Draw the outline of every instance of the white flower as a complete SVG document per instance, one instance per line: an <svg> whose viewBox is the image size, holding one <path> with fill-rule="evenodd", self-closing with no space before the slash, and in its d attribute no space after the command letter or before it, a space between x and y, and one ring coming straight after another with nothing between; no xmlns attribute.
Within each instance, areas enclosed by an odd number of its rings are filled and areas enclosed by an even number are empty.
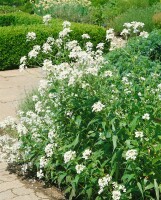
<svg viewBox="0 0 161 200"><path fill-rule="evenodd" d="M112 71L108 71L110 70L106 71L105 70L104 75L106 77L112 77Z"/></svg>
<svg viewBox="0 0 161 200"><path fill-rule="evenodd" d="M90 149L86 149L83 153L83 156L82 156L86 161L88 159L92 152Z"/></svg>
<svg viewBox="0 0 161 200"><path fill-rule="evenodd" d="M29 59L34 58L32 57L36 58L38 54L38 51L34 49L32 50L28 53Z"/></svg>
<svg viewBox="0 0 161 200"><path fill-rule="evenodd" d="M145 113L142 117L142 119L147 120L149 120L150 119L150 115L147 113Z"/></svg>
<svg viewBox="0 0 161 200"><path fill-rule="evenodd" d="M80 165L76 165L75 170L76 168L77 173L79 174L84 170L85 166L81 164Z"/></svg>
<svg viewBox="0 0 161 200"><path fill-rule="evenodd" d="M19 67L19 71L22 72L23 70L27 68L25 64L25 63L21 64Z"/></svg>
<svg viewBox="0 0 161 200"><path fill-rule="evenodd" d="M46 156L44 156L40 158L40 168L43 168L47 165L48 161L45 157Z"/></svg>
<svg viewBox="0 0 161 200"><path fill-rule="evenodd" d="M106 33L106 40L112 40L113 39L115 35L114 34L114 29L111 28L107 30Z"/></svg>
<svg viewBox="0 0 161 200"><path fill-rule="evenodd" d="M104 43L100 43L95 47L98 49L99 49L103 50L104 46Z"/></svg>
<svg viewBox="0 0 161 200"><path fill-rule="evenodd" d="M141 137L139 138L143 138L144 134L142 133L144 132L138 131L135 132L135 137L137 138Z"/></svg>
<svg viewBox="0 0 161 200"><path fill-rule="evenodd" d="M125 29L127 28L123 29L121 33L119 34L125 36L126 36L130 33L129 30L130 29Z"/></svg>
<svg viewBox="0 0 161 200"><path fill-rule="evenodd" d="M120 200L121 196L121 192L118 190L114 190L112 193L112 199L115 200Z"/></svg>
<svg viewBox="0 0 161 200"><path fill-rule="evenodd" d="M139 36L146 38L148 38L149 34L148 32L144 31L140 32L140 35Z"/></svg>
<svg viewBox="0 0 161 200"><path fill-rule="evenodd" d="M37 99L39 99L37 95L33 95L32 98L32 100L35 102L39 100Z"/></svg>
<svg viewBox="0 0 161 200"><path fill-rule="evenodd" d="M99 112L106 106L104 105L103 105L99 100L98 102L93 104L92 109L93 112Z"/></svg>
<svg viewBox="0 0 161 200"><path fill-rule="evenodd" d="M46 14L48 15L43 16L43 23L46 25L50 22L52 18L50 14Z"/></svg>
<svg viewBox="0 0 161 200"><path fill-rule="evenodd" d="M76 155L76 152L71 150L69 151L67 151L64 155L64 162L66 163L74 159Z"/></svg>
<svg viewBox="0 0 161 200"><path fill-rule="evenodd" d="M139 92L138 95L140 98L142 96L141 92Z"/></svg>
<svg viewBox="0 0 161 200"><path fill-rule="evenodd" d="M46 53L52 52L52 48L51 48L50 44L46 43L44 43L42 47L43 48L43 52Z"/></svg>
<svg viewBox="0 0 161 200"><path fill-rule="evenodd" d="M101 194L103 192L104 188L104 187L108 186L109 182L113 179L112 178L108 173L105 177L99 179L98 182L100 189L98 192L98 194Z"/></svg>
<svg viewBox="0 0 161 200"><path fill-rule="evenodd" d="M21 57L20 62L20 64L25 63L27 59L27 58L28 57L25 56Z"/></svg>
<svg viewBox="0 0 161 200"><path fill-rule="evenodd" d="M63 28L67 28L71 26L71 23L68 21L64 21L63 24Z"/></svg>
<svg viewBox="0 0 161 200"><path fill-rule="evenodd" d="M68 35L71 31L71 29L69 28L64 28L63 31L59 32L59 37L62 38Z"/></svg>
<svg viewBox="0 0 161 200"><path fill-rule="evenodd" d="M51 157L53 153L53 146L55 145L51 144L48 144L45 148L45 152L47 157Z"/></svg>
<svg viewBox="0 0 161 200"><path fill-rule="evenodd" d="M34 40L36 39L36 33L32 32L28 32L27 36L26 34L27 41Z"/></svg>
<svg viewBox="0 0 161 200"><path fill-rule="evenodd" d="M161 84L160 84L156 87L159 87L157 88L161 90Z"/></svg>
<svg viewBox="0 0 161 200"><path fill-rule="evenodd" d="M42 69L45 71L51 71L54 66L53 65L51 60L45 59L43 63Z"/></svg>
<svg viewBox="0 0 161 200"><path fill-rule="evenodd" d="M82 37L82 39L90 39L90 36L87 34L83 34Z"/></svg>
<svg viewBox="0 0 161 200"><path fill-rule="evenodd" d="M37 172L37 176L40 180L41 179L44 177L44 174L42 170L40 169L41 170Z"/></svg>
<svg viewBox="0 0 161 200"><path fill-rule="evenodd" d="M28 131L26 127L22 124L18 124L16 127L17 131L20 136L22 135L26 135Z"/></svg>
<svg viewBox="0 0 161 200"><path fill-rule="evenodd" d="M126 152L126 160L130 160L129 159L135 160L137 156L138 155L137 150L133 149L129 150Z"/></svg>
<svg viewBox="0 0 161 200"><path fill-rule="evenodd" d="M32 47L34 48L33 49L37 51L40 51L41 49L40 45L36 45Z"/></svg>

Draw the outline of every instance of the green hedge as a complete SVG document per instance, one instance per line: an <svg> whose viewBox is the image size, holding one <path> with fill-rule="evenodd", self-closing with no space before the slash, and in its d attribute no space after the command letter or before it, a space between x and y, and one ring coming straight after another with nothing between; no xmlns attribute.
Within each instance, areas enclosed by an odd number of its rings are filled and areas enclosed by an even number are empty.
<svg viewBox="0 0 161 200"><path fill-rule="evenodd" d="M19 10L19 9L15 7L7 6L1 6L0 4L0 14L12 13L20 11Z"/></svg>
<svg viewBox="0 0 161 200"><path fill-rule="evenodd" d="M38 44L40 45L44 43L49 36L57 37L58 33L61 31L62 27L62 21L60 20L52 20L52 25L48 26L48 27L42 24L34 25L28 25L1 27L0 28L0 53L1 51L0 60L0 70L14 69L19 67L19 61L22 56L27 55L34 45ZM88 33L91 37L90 41L96 46L97 43L102 42L106 42L106 51L108 51L109 44L105 41L105 37L106 31L104 28L97 26L82 24L73 23L71 29L73 30L71 33L71 38L74 39L78 40L81 45L81 35L84 33ZM26 42L26 35L28 32L32 32L32 31L36 33L37 37L38 38L34 41L30 42ZM33 65L36 63L32 63Z"/></svg>
<svg viewBox="0 0 161 200"><path fill-rule="evenodd" d="M0 14L0 26L9 26L14 25L12 26L19 25L24 25L22 24L26 25L37 24L42 24L42 18L36 15L32 15L27 13L21 12L16 12L14 13Z"/></svg>

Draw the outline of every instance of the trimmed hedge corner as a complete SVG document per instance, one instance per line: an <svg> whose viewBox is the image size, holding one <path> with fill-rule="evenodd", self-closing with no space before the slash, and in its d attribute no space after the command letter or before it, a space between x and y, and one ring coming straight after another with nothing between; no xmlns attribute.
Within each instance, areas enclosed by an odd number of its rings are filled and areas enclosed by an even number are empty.
<svg viewBox="0 0 161 200"><path fill-rule="evenodd" d="M0 26L9 26L24 25L41 24L42 24L42 18L36 15L32 15L27 13L24 13L20 11L19 12L11 13L4 14L0 14Z"/></svg>
<svg viewBox="0 0 161 200"><path fill-rule="evenodd" d="M46 41L47 37L51 36L56 37L61 30L62 28L62 21L60 20L55 20L57 19L53 20L51 25L47 26L43 25L44 24L30 25L12 26L4 27L0 27L0 42L1 40L0 47L0 70L16 69L19 65L19 61L22 56L27 55L34 45L37 44L41 45ZM82 24L73 23L71 29L73 30L71 33L71 38L75 40L78 40L81 45L81 35L84 33L88 33L91 37L90 41L94 44L94 46L100 42L106 42L105 49L106 53L108 51L109 45L105 40L106 31L104 28L97 26L92 25ZM29 32L35 32L37 36L37 40L30 42L26 42L26 34ZM23 24L23 16L26 16L26 14L22 16L21 21L19 18L19 24ZM27 24L31 21L26 19ZM32 63L33 66L37 63ZM34 18L39 20L38 18ZM17 13L16 16L18 16ZM32 14L31 17L32 19Z"/></svg>

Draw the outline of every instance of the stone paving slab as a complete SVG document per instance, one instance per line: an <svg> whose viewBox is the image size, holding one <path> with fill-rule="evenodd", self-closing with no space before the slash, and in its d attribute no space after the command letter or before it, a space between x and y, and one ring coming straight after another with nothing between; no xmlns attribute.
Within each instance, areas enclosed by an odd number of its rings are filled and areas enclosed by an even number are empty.
<svg viewBox="0 0 161 200"><path fill-rule="evenodd" d="M38 192L34 192L36 191L29 188L26 188L26 185L21 182L20 181L16 176L15 174L9 174L9 173L7 170L6 172L7 164L3 162L0 162L0 196L0 200L43 200L48 199L48 200L52 199L42 193Z"/></svg>
<svg viewBox="0 0 161 200"><path fill-rule="evenodd" d="M21 100L24 99L25 95L37 87L38 87L39 81L43 76L43 74L40 68L35 68L31 69L28 69L22 72L21 72L18 70L0 71L0 121L4 120L7 116L10 116L15 117L16 115L17 108Z"/></svg>

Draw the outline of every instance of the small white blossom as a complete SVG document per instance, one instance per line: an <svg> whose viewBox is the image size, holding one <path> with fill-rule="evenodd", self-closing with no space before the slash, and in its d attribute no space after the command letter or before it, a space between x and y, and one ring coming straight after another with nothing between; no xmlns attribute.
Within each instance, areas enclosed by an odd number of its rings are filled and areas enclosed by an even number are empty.
<svg viewBox="0 0 161 200"><path fill-rule="evenodd" d="M115 36L114 31L115 30L111 28L107 30L106 33L106 40L112 40Z"/></svg>
<svg viewBox="0 0 161 200"><path fill-rule="evenodd" d="M80 165L76 165L75 170L76 168L77 173L79 174L84 170L85 166L81 164Z"/></svg>
<svg viewBox="0 0 161 200"><path fill-rule="evenodd" d="M136 131L135 133L135 137L138 138L143 138L144 135L142 131Z"/></svg>
<svg viewBox="0 0 161 200"><path fill-rule="evenodd" d="M86 149L83 153L83 156L82 156L86 161L88 159L92 152L90 149Z"/></svg>
<svg viewBox="0 0 161 200"><path fill-rule="evenodd" d="M137 156L138 155L137 150L133 149L129 150L126 152L126 160L132 159L130 160L135 160Z"/></svg>
<svg viewBox="0 0 161 200"><path fill-rule="evenodd" d="M20 64L25 63L27 59L27 58L28 57L25 56L21 57L20 62Z"/></svg>
<svg viewBox="0 0 161 200"><path fill-rule="evenodd" d="M63 24L63 28L67 28L71 26L71 23L68 21L64 21Z"/></svg>
<svg viewBox="0 0 161 200"><path fill-rule="evenodd" d="M103 105L99 100L97 103L93 104L92 109L93 112L99 112L106 106L104 105Z"/></svg>
<svg viewBox="0 0 161 200"><path fill-rule="evenodd" d="M45 152L47 157L51 157L53 153L53 146L55 145L51 144L48 144L45 148Z"/></svg>
<svg viewBox="0 0 161 200"><path fill-rule="evenodd" d="M29 59L34 58L36 58L39 52L37 50L33 49L34 50L31 50L28 54Z"/></svg>
<svg viewBox="0 0 161 200"><path fill-rule="evenodd" d="M149 120L150 119L150 115L147 113L145 113L142 117L142 119L147 120Z"/></svg>
<svg viewBox="0 0 161 200"><path fill-rule="evenodd" d="M49 25L48 24L51 20L52 18L50 14L46 14L48 15L43 16L43 22L45 25Z"/></svg>
<svg viewBox="0 0 161 200"><path fill-rule="evenodd" d="M36 33L32 32L28 32L27 36L26 34L27 41L35 40L36 38Z"/></svg>
<svg viewBox="0 0 161 200"><path fill-rule="evenodd" d="M67 151L64 155L64 162L67 163L75 158L76 154L76 152L71 150L69 151Z"/></svg>
<svg viewBox="0 0 161 200"><path fill-rule="evenodd" d="M112 179L112 177L108 174L104 177L99 179L98 182L100 189L98 193L99 194L101 194L103 192L104 188L105 187L109 185L109 183Z"/></svg>
<svg viewBox="0 0 161 200"><path fill-rule="evenodd" d="M112 193L112 199L115 200L120 200L121 196L121 192L118 190L114 190Z"/></svg>
<svg viewBox="0 0 161 200"><path fill-rule="evenodd" d="M40 171L37 172L37 178L42 179L44 176L44 174L41 168Z"/></svg>
<svg viewBox="0 0 161 200"><path fill-rule="evenodd" d="M87 34L83 34L82 37L82 39L90 39L90 36Z"/></svg>
<svg viewBox="0 0 161 200"><path fill-rule="evenodd" d="M148 32L144 31L140 32L140 35L139 36L146 38L148 38L149 34Z"/></svg>

